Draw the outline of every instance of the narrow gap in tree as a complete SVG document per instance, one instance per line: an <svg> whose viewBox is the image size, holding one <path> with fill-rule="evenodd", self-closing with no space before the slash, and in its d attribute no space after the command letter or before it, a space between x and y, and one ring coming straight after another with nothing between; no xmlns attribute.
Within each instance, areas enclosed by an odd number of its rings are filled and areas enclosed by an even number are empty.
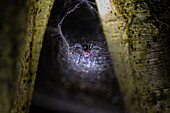
<svg viewBox="0 0 170 113"><path fill-rule="evenodd" d="M40 112L45 111L49 113L98 113L102 111L102 113L123 113L123 97L121 94L111 63L111 58L108 50L106 41L104 35L102 31L102 27L98 15L96 5L94 0L56 0L52 11L44 38L43 47L41 53L37 74L34 93L33 92L32 104L30 109L30 113Z"/></svg>

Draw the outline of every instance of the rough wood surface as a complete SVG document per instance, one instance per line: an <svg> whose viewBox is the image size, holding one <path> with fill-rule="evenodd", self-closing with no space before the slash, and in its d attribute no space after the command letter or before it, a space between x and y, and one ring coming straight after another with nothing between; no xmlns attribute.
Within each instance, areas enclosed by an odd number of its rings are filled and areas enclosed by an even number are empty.
<svg viewBox="0 0 170 113"><path fill-rule="evenodd" d="M26 35L25 39L26 43L24 47L21 61L19 65L20 70L19 77L17 85L17 94L15 100L15 104L14 108L12 112L15 113L27 113L29 110L29 108L31 100L33 90L36 74L39 58L43 40L44 34L48 20L54 0L32 0L31 7L29 13L29 19L27 25L26 31Z"/></svg>
<svg viewBox="0 0 170 113"><path fill-rule="evenodd" d="M15 93L17 79L18 77L18 70L16 69L17 65L16 64L18 63L20 54L21 54L22 48L24 44L24 33L28 16L27 17L27 13L29 9L29 0L15 0L17 1L11 0L1 0L0 3L0 51L0 113L11 113L11 110L13 106Z"/></svg>
<svg viewBox="0 0 170 113"><path fill-rule="evenodd" d="M169 35L170 35L169 31L170 24L168 21L170 18L170 9L168 6L170 3L169 1L162 1L160 2L155 0L151 1L140 0L142 1L134 0L96 0L98 7L101 19L103 25L103 29L106 37L111 54L115 72L121 89L125 96L125 101L127 109L130 113L166 113L170 112L170 56L169 58L170 48L169 44L170 42Z"/></svg>

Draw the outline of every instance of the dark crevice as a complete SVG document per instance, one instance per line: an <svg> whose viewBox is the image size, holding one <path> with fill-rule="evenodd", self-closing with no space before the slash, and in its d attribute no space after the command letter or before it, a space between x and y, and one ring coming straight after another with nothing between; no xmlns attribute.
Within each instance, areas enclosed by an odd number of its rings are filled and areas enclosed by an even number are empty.
<svg viewBox="0 0 170 113"><path fill-rule="evenodd" d="M74 46L77 42L80 45L85 45L88 49L83 50L79 47L69 48L70 52L68 55L67 49L58 30L57 26L63 16L75 6L80 0L66 0L64 3L64 0L56 0L49 20L43 43L37 74L35 85L35 89L33 94L32 103L30 110L30 113L46 112L51 113L97 113L101 112L106 113L124 113L124 108L123 97L120 91L118 83L113 71L111 62L111 58L108 50L106 41L103 33L102 32L102 27L98 15L95 11L96 7L94 4L90 4L95 8L89 8L87 3L83 3L73 12L67 16L64 20L62 24L62 31L70 47ZM95 50L89 50L91 43ZM90 1L94 3L94 0Z"/></svg>

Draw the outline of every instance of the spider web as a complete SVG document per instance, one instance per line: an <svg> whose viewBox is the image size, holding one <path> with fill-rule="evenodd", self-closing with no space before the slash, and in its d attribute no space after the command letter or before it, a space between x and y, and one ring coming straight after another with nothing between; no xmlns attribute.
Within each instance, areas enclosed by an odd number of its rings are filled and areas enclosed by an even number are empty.
<svg viewBox="0 0 170 113"><path fill-rule="evenodd" d="M69 63L68 64L69 67L68 71L63 71L69 73L69 70L73 69L76 73L83 72L83 73L85 72L89 74L90 72L92 76L94 74L91 72L95 72L98 71L100 73L104 71L104 70L108 70L107 67L110 67L108 63L107 62L108 55L108 50L104 49L103 48L106 48L106 43L102 44L100 44L99 40L101 40L100 37L99 37L94 40L87 39L79 43L80 42L71 41L70 39L70 44L67 39L71 38L74 39L74 37L69 36L65 37L63 33L62 26L64 21L67 17L75 12L82 7L83 4L83 2L87 9L90 10L90 14L93 16L98 13L97 12L96 9L91 5L95 5L95 4L86 0L81 0L83 1L79 1L73 8L66 12L66 13L62 18L58 25L59 33L63 43L61 44L62 46L61 51L62 51L59 57L62 59L60 63L64 65L63 66L66 70L65 64ZM83 50L81 49L83 43L89 44L96 47L98 47L93 50L90 50L90 54L87 56L85 56L85 54ZM104 40L104 38L102 42L106 42ZM74 46L70 46L71 43ZM62 62L66 62L67 63L62 63ZM78 45L80 46L76 46L76 44ZM97 48L101 48L103 49L99 49ZM88 37L87 35L86 38ZM94 37L96 37L95 35ZM79 73L78 75L80 75ZM86 42L87 41L89 42ZM66 52L63 52L64 51Z"/></svg>
<svg viewBox="0 0 170 113"><path fill-rule="evenodd" d="M81 10L81 8L89 11L89 15L93 16L91 17L96 17L97 13L97 10L93 7L95 4L86 0L80 0L76 2L76 3L72 8L67 11L61 19L61 20L58 24L59 33L62 40L60 44L59 58L61 58L60 63L63 70L63 73L68 76L70 72L74 73L74 76L70 77L70 75L69 78L74 81L75 77L78 76L84 76L87 82L89 78L104 78L108 79L105 75L112 73L110 56L108 51L106 42L103 33L96 30L102 26L96 25L100 22L96 22L96 24L91 23L93 24L90 25L94 26L91 31L94 31L90 33L89 32L85 33L81 32L86 36L84 36L84 40L80 33L70 32L70 29L74 29L72 28L67 28L63 26L68 26L68 24L70 24L68 20L72 20L68 17L77 13ZM92 47L97 47L92 50L90 50L90 54L88 56L84 55L87 54L82 50L82 46L83 44L92 45ZM78 28L84 27L84 23L83 25L82 22L78 22L74 22L80 27ZM85 32L86 29L82 29L84 30L80 30ZM107 76L112 78L114 76ZM65 25L63 23L66 21ZM105 73L106 74L101 74L101 73ZM81 21L85 21L87 20L83 20ZM96 29L95 33L94 29ZM80 46L76 46L76 44L78 45ZM78 31L77 28L76 31ZM84 19L86 18L81 18ZM69 34L68 36L66 35Z"/></svg>
<svg viewBox="0 0 170 113"><path fill-rule="evenodd" d="M55 97L51 100L58 106L50 105L50 106L60 110L63 104L66 112L72 113L70 112L86 113L93 109L92 112L97 113L102 110L106 113L111 113L116 110L111 107L122 101L120 97L118 86L113 71L111 64L111 58L108 50L107 45L101 26L100 21L98 17L96 8L95 3L90 2L86 0L80 1L82 0L66 0L67 3L61 4L63 8L59 7L58 9L59 3L56 7L53 7L57 9L52 12L50 18L45 35L43 45L39 66L37 79L37 83L40 84L37 89L42 91L49 92L51 96L49 97ZM82 51L79 47L73 48L77 42L79 44L82 46L83 44L90 45L101 48L102 49L95 48L94 53L87 56L83 54L81 58L79 57ZM77 102L80 107L73 108L70 110L70 106L76 106ZM86 100L94 101L91 103L86 103ZM77 99L77 97L86 98L81 100ZM121 101L117 101L117 97L120 98ZM80 63L78 63L79 59L80 58ZM41 81L38 79L44 79ZM57 1L64 2L59 0ZM45 102L41 103L46 104Z"/></svg>
<svg viewBox="0 0 170 113"><path fill-rule="evenodd" d="M98 12L93 8L91 4L95 5L94 4L93 2L89 2L88 0L77 0L80 1L79 3L75 5L72 9L67 12L66 13L62 18L60 22L58 24L59 34L60 34L64 44L67 48L67 54L71 53L70 52L70 46L66 39L67 38L63 35L62 28L62 24L66 17L77 9L78 9L81 4L84 3L91 9L96 13Z"/></svg>

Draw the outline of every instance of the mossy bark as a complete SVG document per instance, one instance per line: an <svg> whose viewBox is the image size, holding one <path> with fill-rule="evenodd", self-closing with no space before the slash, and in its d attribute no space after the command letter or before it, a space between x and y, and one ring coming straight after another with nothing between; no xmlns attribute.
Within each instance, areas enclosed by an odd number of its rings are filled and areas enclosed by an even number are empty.
<svg viewBox="0 0 170 113"><path fill-rule="evenodd" d="M21 61L19 67L19 77L17 85L17 94L15 100L15 104L14 108L12 112L15 113L27 113L29 110L29 108L31 100L33 90L36 74L39 58L43 40L44 34L48 20L54 0L32 0L31 6L30 8L28 21L26 31L26 35L25 39L26 43L23 50Z"/></svg>
<svg viewBox="0 0 170 113"><path fill-rule="evenodd" d="M29 4L29 0L5 0L1 0L0 3L0 51L0 113L11 113L11 110L14 104L14 100L18 75L19 70L16 68L19 60L19 55L20 57L23 48L25 37L24 38L25 32L25 30L28 17Z"/></svg>
<svg viewBox="0 0 170 113"><path fill-rule="evenodd" d="M170 23L167 21L170 20L170 14L169 1L162 1L152 0L154 1L140 0L96 0L103 28L108 44L109 49L112 57L112 61L117 78L121 89L125 96L125 102L127 110L131 113L166 113L170 112L170 59L169 55L170 51L169 45L170 41L169 34L170 36Z"/></svg>

